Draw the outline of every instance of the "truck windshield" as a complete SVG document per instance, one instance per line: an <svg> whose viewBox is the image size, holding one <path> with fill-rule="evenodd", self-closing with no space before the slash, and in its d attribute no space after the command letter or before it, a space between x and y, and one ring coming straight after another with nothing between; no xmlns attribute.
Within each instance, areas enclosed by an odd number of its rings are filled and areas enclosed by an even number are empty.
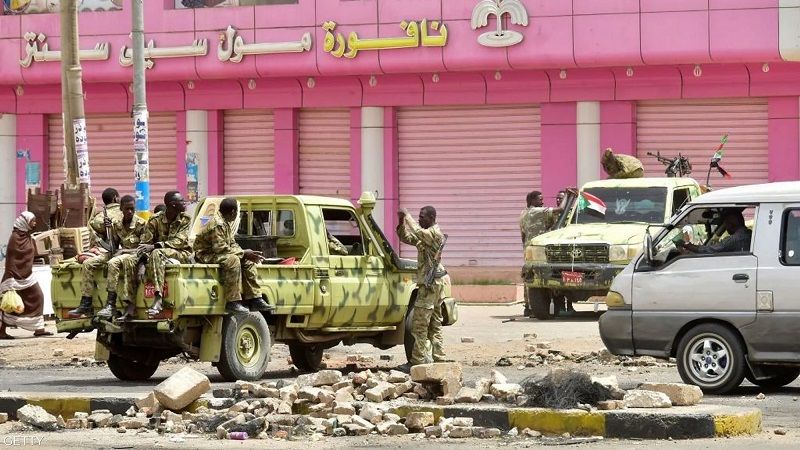
<svg viewBox="0 0 800 450"><path fill-rule="evenodd" d="M588 210L575 210L572 219L572 224L583 223L620 223L627 222L662 223L665 218L665 211L667 200L667 187L652 187L630 188L615 187L611 188L591 188L584 190L605 202L606 210L604 217Z"/></svg>

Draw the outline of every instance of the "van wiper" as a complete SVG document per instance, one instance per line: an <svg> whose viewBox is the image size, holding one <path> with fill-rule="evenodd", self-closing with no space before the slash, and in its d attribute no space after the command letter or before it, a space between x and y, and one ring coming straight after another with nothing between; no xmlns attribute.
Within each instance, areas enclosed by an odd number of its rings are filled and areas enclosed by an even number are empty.
<svg viewBox="0 0 800 450"><path fill-rule="evenodd" d="M649 225L649 222L639 221L633 221L627 220L629 221L617 221L609 222L607 223L614 224L642 224Z"/></svg>

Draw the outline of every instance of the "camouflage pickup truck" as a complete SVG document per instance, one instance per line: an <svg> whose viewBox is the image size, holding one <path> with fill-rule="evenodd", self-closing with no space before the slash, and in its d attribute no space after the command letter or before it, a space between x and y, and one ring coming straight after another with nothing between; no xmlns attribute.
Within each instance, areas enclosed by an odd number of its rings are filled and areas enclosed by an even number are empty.
<svg viewBox="0 0 800 450"><path fill-rule="evenodd" d="M400 259L371 215L375 202L374 196L365 192L356 208L347 200L323 197L278 195L260 196L236 196L241 204L236 237L242 244L267 239L274 245L274 255L257 266L259 282L270 311L233 315L226 313L216 265L186 264L167 266L165 286L162 291L169 306L155 319L148 319L145 310L152 302L153 286L138 286L136 319L126 322L107 321L96 318L67 319L67 312L80 302L81 266L72 260L53 267L52 294L58 330L72 335L97 329L96 359L106 361L113 374L121 380L144 380L153 375L161 360L183 353L196 360L212 362L226 380L258 380L266 370L272 342L287 343L294 363L300 370L313 371L320 367L324 350L339 344L369 343L383 350L404 343L408 355L413 344L409 329L417 288L415 280L416 260ZM191 237L217 211L221 198L206 198L197 205L192 226ZM99 269L95 275L97 283L93 304L96 311L105 301L105 274ZM347 250L347 256L329 252L328 233L337 238ZM453 310L444 324L448 325L457 320ZM447 278L448 303L453 305Z"/></svg>

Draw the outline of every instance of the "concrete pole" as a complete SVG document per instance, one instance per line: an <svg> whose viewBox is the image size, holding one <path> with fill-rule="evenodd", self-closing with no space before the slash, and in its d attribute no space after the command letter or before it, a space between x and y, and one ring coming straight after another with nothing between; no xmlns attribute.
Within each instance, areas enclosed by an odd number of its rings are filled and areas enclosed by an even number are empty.
<svg viewBox="0 0 800 450"><path fill-rule="evenodd" d="M90 184L88 145L83 99L82 80L82 71L79 58L79 42L77 0L61 0L62 70L62 111L63 115L66 170L66 176L65 183L68 188L77 188L80 183Z"/></svg>
<svg viewBox="0 0 800 450"><path fill-rule="evenodd" d="M149 151L148 138L148 124L149 116L146 103L146 90L144 48L144 11L143 0L132 0L132 37L133 67L134 71L133 80L134 101L133 108L134 134L136 211L139 216L146 218L150 215Z"/></svg>

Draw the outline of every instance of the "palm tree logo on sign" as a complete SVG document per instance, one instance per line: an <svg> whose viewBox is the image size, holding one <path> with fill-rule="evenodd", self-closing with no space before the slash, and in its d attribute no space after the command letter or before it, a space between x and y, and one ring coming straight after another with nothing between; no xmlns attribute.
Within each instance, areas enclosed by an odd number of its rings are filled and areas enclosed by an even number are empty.
<svg viewBox="0 0 800 450"><path fill-rule="evenodd" d="M506 47L518 44L524 39L521 33L503 28L503 15L508 14L510 19L510 23L522 26L528 26L528 14L526 9L520 0L481 0L475 7L472 13L471 26L473 30L487 26L490 16L496 16L497 26L496 31L491 31L481 34L478 38L478 42L482 45L488 47Z"/></svg>

